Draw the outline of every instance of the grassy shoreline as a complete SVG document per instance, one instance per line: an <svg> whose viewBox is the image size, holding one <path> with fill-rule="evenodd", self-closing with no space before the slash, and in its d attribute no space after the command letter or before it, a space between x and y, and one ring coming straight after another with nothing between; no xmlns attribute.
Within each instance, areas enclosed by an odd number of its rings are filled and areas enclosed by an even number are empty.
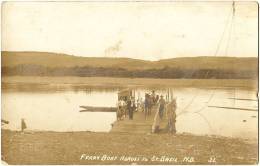
<svg viewBox="0 0 260 166"><path fill-rule="evenodd" d="M179 134L178 135L160 134L133 134L103 133L81 132L37 132L21 134L22 133L16 131L2 130L2 154L4 161L10 164L130 164L134 163L141 164L209 164L209 158L214 157L216 162L212 164L257 164L257 143L247 143L240 139L221 137L199 136ZM83 154L90 156L117 156L117 159L113 160L98 160L80 159ZM141 157L146 157L148 161L119 160L121 156L136 158ZM166 157L178 158L177 160L171 162L163 161ZM194 161L192 162L184 161L184 157L193 157ZM159 160L155 160L156 156Z"/></svg>
<svg viewBox="0 0 260 166"><path fill-rule="evenodd" d="M240 88L257 89L258 85L258 80L242 79L165 79L143 78L131 78L97 77L51 77L29 76L2 76L2 83L4 86L10 84L42 84L61 85L65 86L69 84L72 84L76 86L106 86L117 87L115 86L124 87L204 87L202 88L211 87L235 87Z"/></svg>

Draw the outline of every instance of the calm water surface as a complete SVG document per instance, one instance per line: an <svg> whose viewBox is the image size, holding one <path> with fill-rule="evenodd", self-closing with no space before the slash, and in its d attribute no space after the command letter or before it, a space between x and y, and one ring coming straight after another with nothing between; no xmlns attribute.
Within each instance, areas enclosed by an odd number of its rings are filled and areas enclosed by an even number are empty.
<svg viewBox="0 0 260 166"><path fill-rule="evenodd" d="M113 89L105 88L107 89L69 90L49 91L45 92L44 90L38 91L16 91L4 90L2 94L2 118L11 122L7 125L2 127L13 130L20 130L20 124L21 118L25 118L27 124L28 130L69 131L86 131L107 132L111 129L111 125L116 119L116 113L92 112L80 112L79 105L96 106L115 107L117 100L117 94L120 89L114 88ZM258 123L258 111L247 111L207 107L210 106L219 106L234 107L254 109L258 108L255 91L242 89L228 88L218 89L214 88L210 89L184 88L174 88L173 93L177 100L178 107L177 112L177 119L176 126L179 133L185 132L200 135L216 135L257 139ZM144 93L152 91L149 89L136 89L135 95L144 98ZM166 94L166 89L156 90L157 94ZM253 99L251 100L235 100L231 98Z"/></svg>

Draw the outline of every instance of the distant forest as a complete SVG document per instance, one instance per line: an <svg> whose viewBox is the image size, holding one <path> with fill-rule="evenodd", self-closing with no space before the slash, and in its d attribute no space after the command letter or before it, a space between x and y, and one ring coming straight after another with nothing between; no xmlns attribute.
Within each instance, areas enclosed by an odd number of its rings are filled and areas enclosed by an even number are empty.
<svg viewBox="0 0 260 166"><path fill-rule="evenodd" d="M90 77L94 76L111 77L126 77L135 78L133 77L142 78L168 78L179 79L183 78L204 79L253 79L257 78L258 74L258 70L238 70L216 69L186 69L174 68L166 66L160 69L146 69L138 70L140 69L130 70L122 68L108 67L91 67L87 66L75 67L47 67L39 65L27 64L21 64L14 66L10 67L4 66L2 68L2 75L7 76L17 76L15 75L24 76L69 76Z"/></svg>

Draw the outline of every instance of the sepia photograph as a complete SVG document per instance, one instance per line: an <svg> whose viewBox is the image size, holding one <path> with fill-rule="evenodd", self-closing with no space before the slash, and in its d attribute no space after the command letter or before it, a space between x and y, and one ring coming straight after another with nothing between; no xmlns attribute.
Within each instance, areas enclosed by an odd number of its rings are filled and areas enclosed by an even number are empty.
<svg viewBox="0 0 260 166"><path fill-rule="evenodd" d="M254 1L103 1L6 1L1 4L1 151L1 163L8 165L147 165L258 165L258 128L259 124L258 105L258 59L259 3Z"/></svg>

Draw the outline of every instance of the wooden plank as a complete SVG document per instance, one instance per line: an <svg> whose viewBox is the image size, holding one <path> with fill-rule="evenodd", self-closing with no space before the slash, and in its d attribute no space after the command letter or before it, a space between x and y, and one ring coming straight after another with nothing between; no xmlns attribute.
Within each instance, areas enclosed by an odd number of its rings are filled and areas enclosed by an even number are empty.
<svg viewBox="0 0 260 166"><path fill-rule="evenodd" d="M151 115L147 116L147 118L145 120L144 112L134 112L133 120L129 120L128 115L125 119L118 121L117 120L114 124L113 122L112 129L109 131L112 133L125 133L138 134L142 133L143 134L151 133L152 131L152 126L154 121L155 111L156 113L155 107L153 107L151 113ZM165 115L164 114L164 118L161 121L160 126L162 130L167 124L167 119Z"/></svg>
<svg viewBox="0 0 260 166"><path fill-rule="evenodd" d="M257 113L258 109L245 108L233 107L217 106L207 106L210 107L217 108L230 109L238 110L249 111L256 111Z"/></svg>

